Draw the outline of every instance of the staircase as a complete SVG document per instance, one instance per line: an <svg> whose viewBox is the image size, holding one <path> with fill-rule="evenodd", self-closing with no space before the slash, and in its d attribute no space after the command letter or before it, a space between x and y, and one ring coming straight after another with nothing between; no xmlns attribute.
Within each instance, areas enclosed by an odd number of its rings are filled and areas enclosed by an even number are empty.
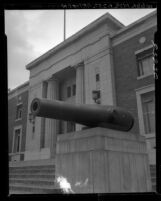
<svg viewBox="0 0 161 201"><path fill-rule="evenodd" d="M150 165L150 171L151 177L152 187L152 191L156 191L156 165Z"/></svg>
<svg viewBox="0 0 161 201"><path fill-rule="evenodd" d="M55 179L55 167L52 163L52 165L42 165L34 166L14 167L10 167L9 170L9 194L49 194L62 193L60 189L57 188L54 181Z"/></svg>
<svg viewBox="0 0 161 201"><path fill-rule="evenodd" d="M54 164L48 164L44 165L40 164L39 165L15 166L9 168L9 194L58 194L62 193L61 189L57 188L55 182L55 168ZM150 170L152 185L152 191L156 191L156 165L150 165Z"/></svg>

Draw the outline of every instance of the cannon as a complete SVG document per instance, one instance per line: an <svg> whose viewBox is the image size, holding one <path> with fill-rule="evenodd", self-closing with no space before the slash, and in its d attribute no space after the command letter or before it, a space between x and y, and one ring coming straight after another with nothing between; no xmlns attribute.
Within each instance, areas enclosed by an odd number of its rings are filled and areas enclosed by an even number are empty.
<svg viewBox="0 0 161 201"><path fill-rule="evenodd" d="M123 109L118 107L102 105L90 104L71 104L61 101L35 98L32 102L30 107L32 115L35 116L48 118L62 120L66 121L70 121L87 126L88 127L101 127L113 129L123 131L128 131L132 128L134 123L134 119L132 115L127 111Z"/></svg>

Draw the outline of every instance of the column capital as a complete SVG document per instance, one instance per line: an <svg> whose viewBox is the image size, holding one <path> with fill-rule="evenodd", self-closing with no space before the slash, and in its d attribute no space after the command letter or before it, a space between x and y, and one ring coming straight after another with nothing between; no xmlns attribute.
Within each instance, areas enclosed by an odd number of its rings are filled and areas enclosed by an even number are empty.
<svg viewBox="0 0 161 201"><path fill-rule="evenodd" d="M59 79L52 75L52 76L47 79L46 82L50 82L54 81L59 82Z"/></svg>
<svg viewBox="0 0 161 201"><path fill-rule="evenodd" d="M73 68L77 69L77 68L85 66L84 65L84 61L81 62L73 66Z"/></svg>

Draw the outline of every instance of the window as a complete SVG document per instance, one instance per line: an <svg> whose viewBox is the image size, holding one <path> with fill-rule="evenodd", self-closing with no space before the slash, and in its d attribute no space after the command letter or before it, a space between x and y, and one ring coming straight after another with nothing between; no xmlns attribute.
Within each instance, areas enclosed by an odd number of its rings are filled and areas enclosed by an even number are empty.
<svg viewBox="0 0 161 201"><path fill-rule="evenodd" d="M23 118L22 117L22 104L17 106L16 115L16 120Z"/></svg>
<svg viewBox="0 0 161 201"><path fill-rule="evenodd" d="M76 85L74 85L76 84L72 85L72 95L75 96L76 94Z"/></svg>
<svg viewBox="0 0 161 201"><path fill-rule="evenodd" d="M69 122L68 120L67 125L67 132L70 132L75 131L75 123L73 122Z"/></svg>
<svg viewBox="0 0 161 201"><path fill-rule="evenodd" d="M21 133L21 129L19 128L20 129L15 129L14 134L14 142L13 153L20 152L20 141Z"/></svg>
<svg viewBox="0 0 161 201"><path fill-rule="evenodd" d="M141 99L142 105L143 114L144 126L145 134L152 133L156 132L155 131L155 98L154 91L152 91L141 95Z"/></svg>
<svg viewBox="0 0 161 201"><path fill-rule="evenodd" d="M33 134L35 131L35 125L33 125L32 130Z"/></svg>
<svg viewBox="0 0 161 201"><path fill-rule="evenodd" d="M149 75L153 73L153 63L154 65L153 58L152 49L148 49L150 50L147 50L137 55L138 72L138 76L140 76Z"/></svg>
<svg viewBox="0 0 161 201"><path fill-rule="evenodd" d="M96 77L96 82L99 82L100 80L100 76L97 72Z"/></svg>
<svg viewBox="0 0 161 201"><path fill-rule="evenodd" d="M71 87L69 85L67 88L67 96L68 98L71 97Z"/></svg>
<svg viewBox="0 0 161 201"><path fill-rule="evenodd" d="M72 96L75 96L76 94L76 85L74 83L72 86L68 86L67 89L67 96L68 98Z"/></svg>

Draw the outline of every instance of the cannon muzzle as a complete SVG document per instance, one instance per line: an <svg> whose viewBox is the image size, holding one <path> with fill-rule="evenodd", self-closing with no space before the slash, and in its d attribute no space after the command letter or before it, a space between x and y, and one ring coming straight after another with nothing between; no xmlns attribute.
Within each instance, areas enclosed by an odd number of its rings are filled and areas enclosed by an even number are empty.
<svg viewBox="0 0 161 201"><path fill-rule="evenodd" d="M77 104L71 104L61 101L35 98L32 102L31 105L31 113L35 116L43 117L47 118L56 119L67 121L71 121L80 124L90 127L101 127L113 129L123 131L128 131L132 128L134 123L134 119L132 115L127 111L121 108L117 107L103 105Z"/></svg>

